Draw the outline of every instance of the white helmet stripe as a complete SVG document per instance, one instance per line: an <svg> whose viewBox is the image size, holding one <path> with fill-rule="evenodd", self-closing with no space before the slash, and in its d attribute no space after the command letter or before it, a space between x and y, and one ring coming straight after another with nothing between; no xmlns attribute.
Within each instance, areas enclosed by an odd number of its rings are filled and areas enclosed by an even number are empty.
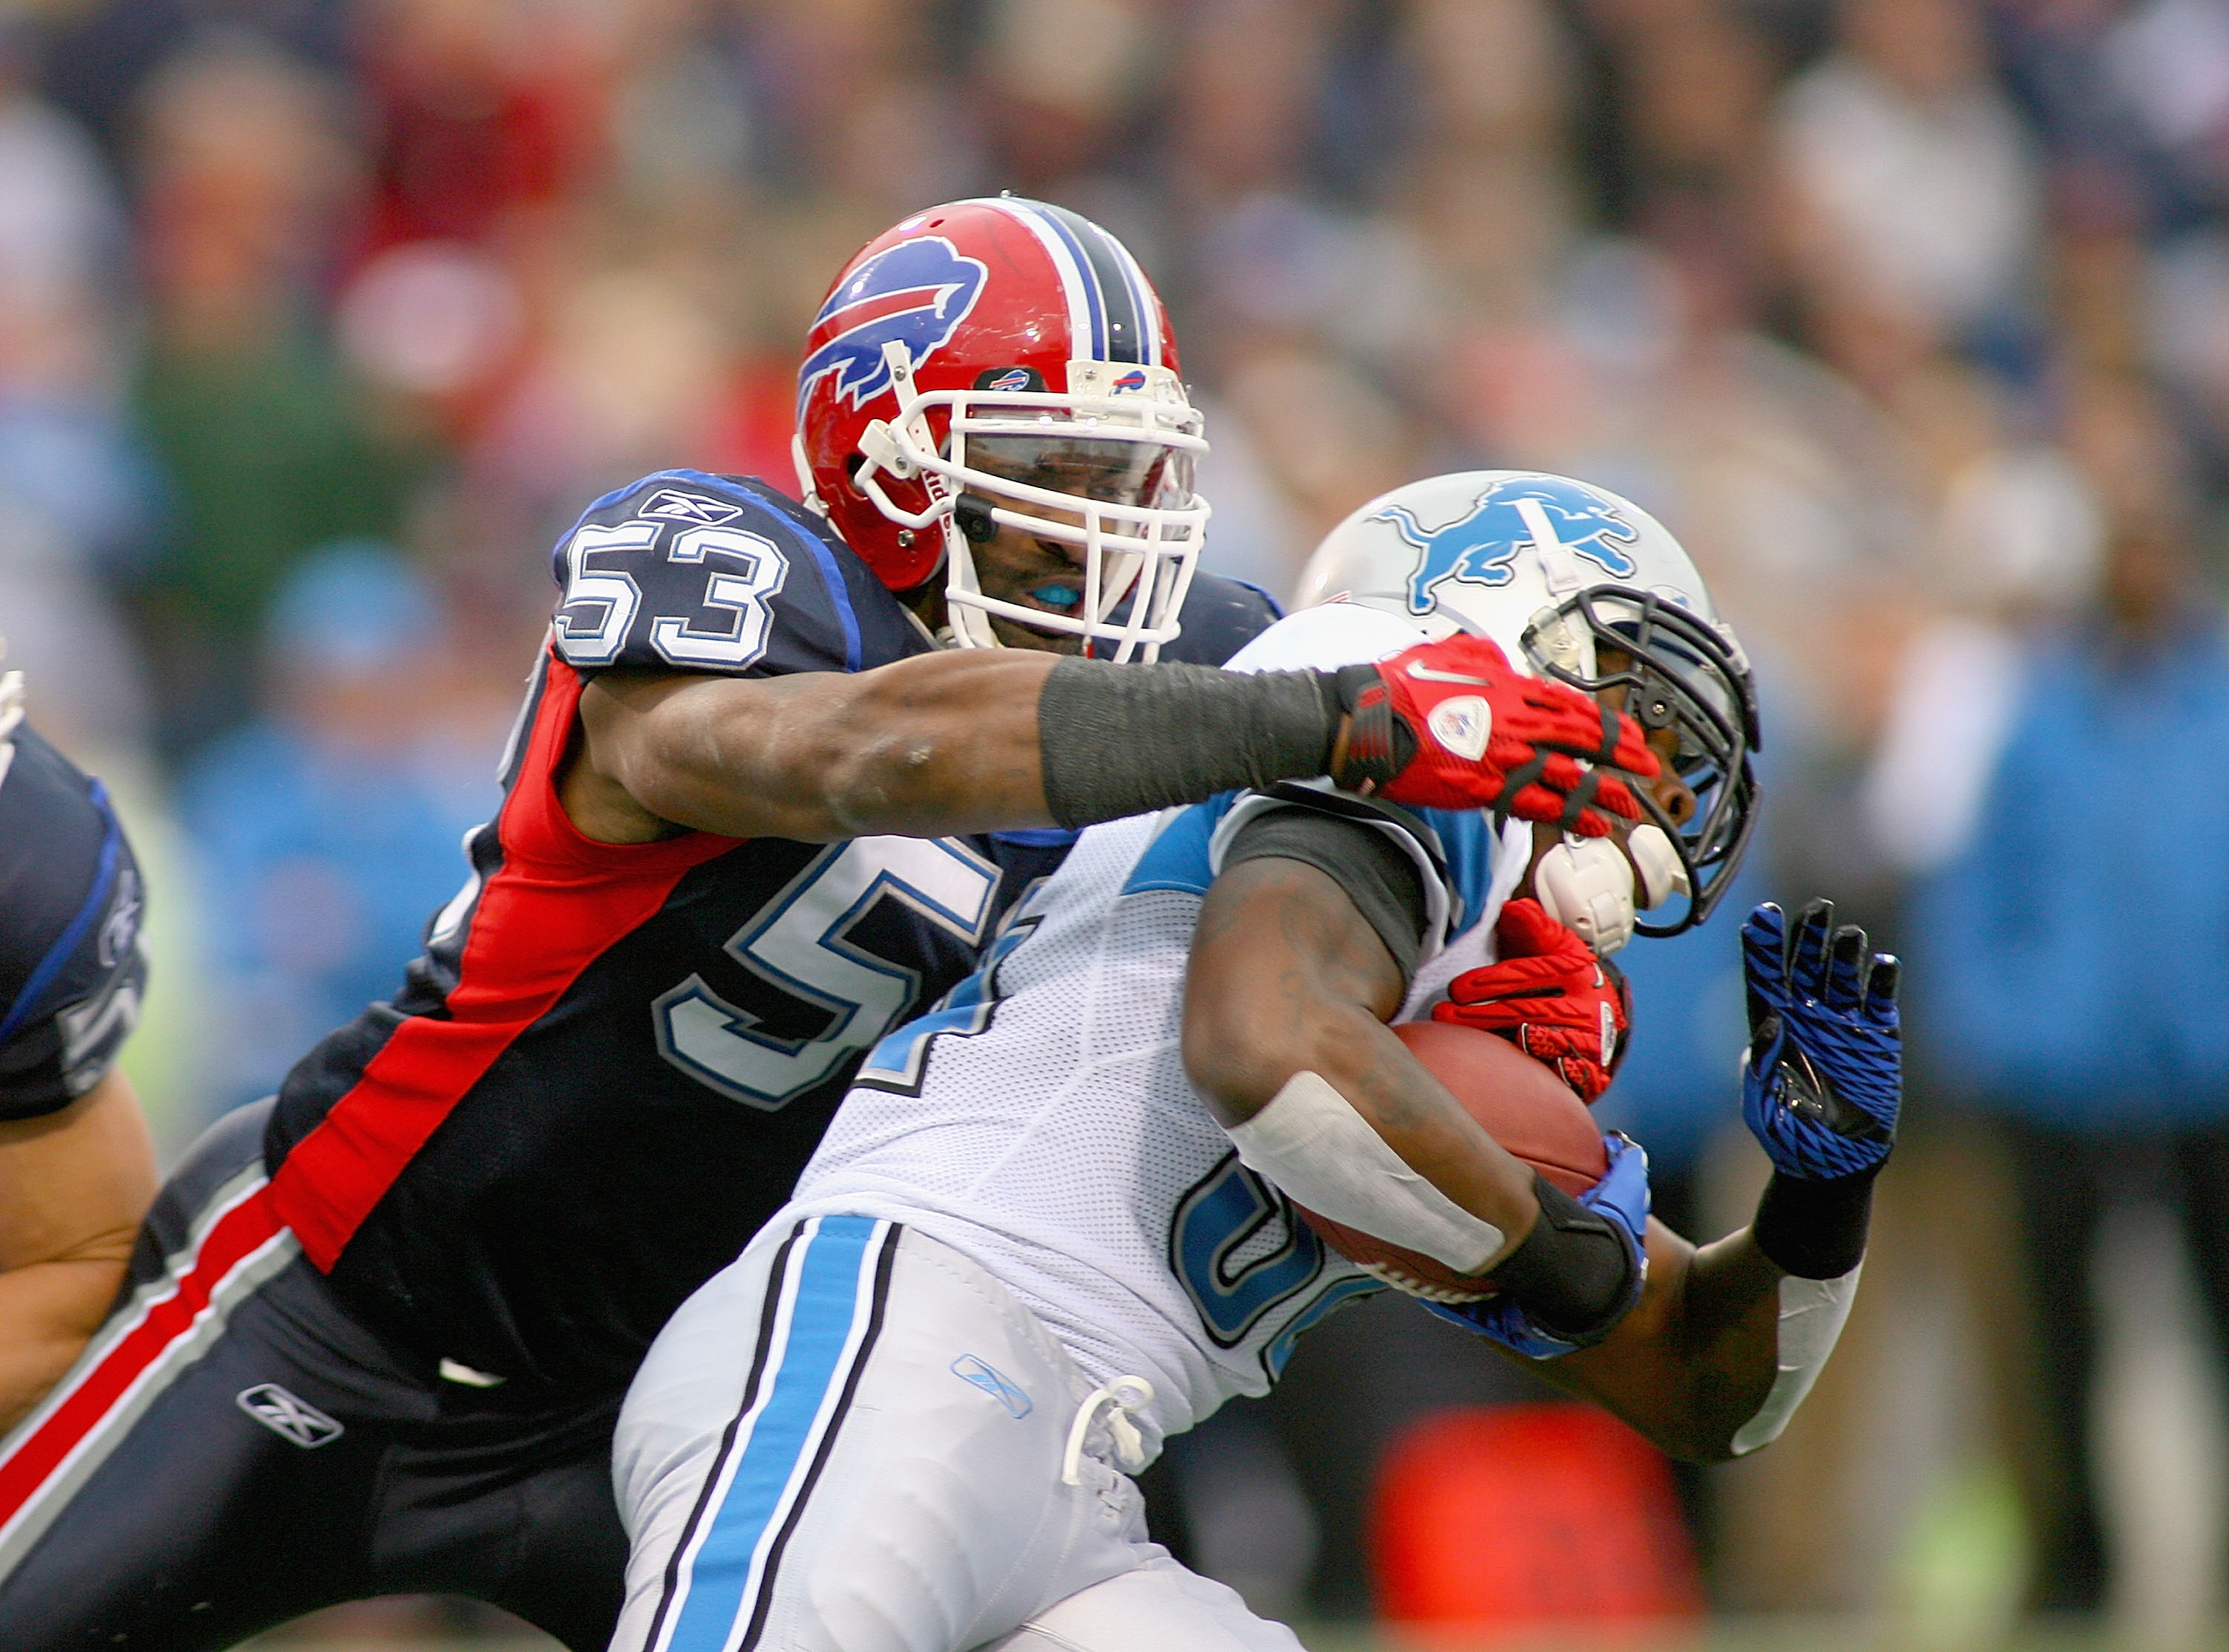
<svg viewBox="0 0 2229 1652"><path fill-rule="evenodd" d="M1103 315L1089 264L1062 227L1033 202L1013 197L986 197L977 202L1000 210L1025 226L1044 247L1060 279L1068 310L1070 332L1070 356L1105 360Z"/></svg>

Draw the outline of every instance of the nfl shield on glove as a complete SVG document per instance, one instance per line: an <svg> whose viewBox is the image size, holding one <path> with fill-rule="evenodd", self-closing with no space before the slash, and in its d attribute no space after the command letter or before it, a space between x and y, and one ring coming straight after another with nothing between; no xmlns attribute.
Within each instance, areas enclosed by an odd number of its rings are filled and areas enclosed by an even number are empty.
<svg viewBox="0 0 2229 1652"><path fill-rule="evenodd" d="M1609 834L1611 816L1638 823L1641 808L1614 770L1652 778L1660 770L1638 722L1564 684L1518 673L1491 640L1460 634L1412 646L1373 664L1344 668L1337 675L1339 695L1351 719L1346 745L1332 777L1341 786L1377 793L1398 804L1452 810L1493 809L1593 837Z"/></svg>

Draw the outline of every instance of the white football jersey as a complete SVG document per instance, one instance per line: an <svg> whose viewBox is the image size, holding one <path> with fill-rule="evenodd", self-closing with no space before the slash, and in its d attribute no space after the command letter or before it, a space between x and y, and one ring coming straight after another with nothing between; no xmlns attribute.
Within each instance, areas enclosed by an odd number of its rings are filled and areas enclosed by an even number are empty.
<svg viewBox="0 0 2229 1652"><path fill-rule="evenodd" d="M1185 1076L1179 1053L1181 1000L1189 947L1202 900L1238 826L1262 810L1296 805L1266 795L1233 793L1204 804L1110 823L1086 830L1062 868L1021 905L980 970L932 1012L887 1036L870 1054L782 1218L842 1213L890 1219L918 1228L975 1259L1039 1316L1095 1384L1125 1373L1150 1378L1157 1399L1138 1419L1151 1443L1197 1424L1231 1395L1266 1392L1305 1328L1379 1283L1325 1248L1283 1197L1246 1168ZM1421 810L1422 836L1375 816L1424 868L1429 932L1403 1020L1425 1013L1454 974L1490 960L1494 918L1529 860L1530 828L1513 821L1499 835L1481 814ZM1418 639L1399 618L1349 605L1327 605L1282 620L1240 654L1232 669L1327 667L1377 658Z"/></svg>

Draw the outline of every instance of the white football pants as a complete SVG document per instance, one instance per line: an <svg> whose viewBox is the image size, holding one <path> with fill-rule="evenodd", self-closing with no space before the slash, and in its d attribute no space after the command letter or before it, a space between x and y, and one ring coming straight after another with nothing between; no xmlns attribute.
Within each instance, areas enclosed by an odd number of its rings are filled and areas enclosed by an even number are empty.
<svg viewBox="0 0 2229 1652"><path fill-rule="evenodd" d="M735 1263L698 1290L665 1326L632 1386L617 1428L613 1465L620 1506L633 1541L626 1601L613 1652L1300 1652L1291 1631L1254 1617L1232 1591L1187 1571L1146 1538L1142 1499L1134 1482L1108 1464L1113 1435L1103 1415L1087 1431L1076 1486L1063 1480L1070 1427L1092 1386L1044 1327L1003 1285L951 1248L884 1220L829 1215L770 1224Z"/></svg>

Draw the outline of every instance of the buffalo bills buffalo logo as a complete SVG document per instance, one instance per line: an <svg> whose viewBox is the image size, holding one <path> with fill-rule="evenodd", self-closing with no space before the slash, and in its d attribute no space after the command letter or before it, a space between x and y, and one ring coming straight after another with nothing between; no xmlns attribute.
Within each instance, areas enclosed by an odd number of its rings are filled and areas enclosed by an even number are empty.
<svg viewBox="0 0 2229 1652"><path fill-rule="evenodd" d="M1622 547L1637 543L1640 532L1603 497L1577 484L1553 478L1532 477L1498 481L1480 495L1468 513L1442 527L1427 529L1405 506L1391 506L1374 514L1370 520L1389 522L1404 541L1422 554L1408 584L1407 601L1411 612L1429 612L1433 588L1450 578L1497 587L1511 582L1516 553L1535 537L1517 506L1519 500L1538 500L1562 545L1595 562L1614 579L1630 579L1638 567Z"/></svg>
<svg viewBox="0 0 2229 1652"><path fill-rule="evenodd" d="M1143 391L1147 384L1147 376L1141 369L1133 368L1113 381L1110 389L1114 394L1136 394Z"/></svg>
<svg viewBox="0 0 2229 1652"><path fill-rule="evenodd" d="M927 236L900 242L860 264L832 291L815 319L809 338L821 340L800 368L800 403L824 375L836 375L832 391L858 407L890 388L890 377L883 347L893 341L903 345L916 369L947 341L978 300L987 271L982 261L962 255L942 236Z"/></svg>

